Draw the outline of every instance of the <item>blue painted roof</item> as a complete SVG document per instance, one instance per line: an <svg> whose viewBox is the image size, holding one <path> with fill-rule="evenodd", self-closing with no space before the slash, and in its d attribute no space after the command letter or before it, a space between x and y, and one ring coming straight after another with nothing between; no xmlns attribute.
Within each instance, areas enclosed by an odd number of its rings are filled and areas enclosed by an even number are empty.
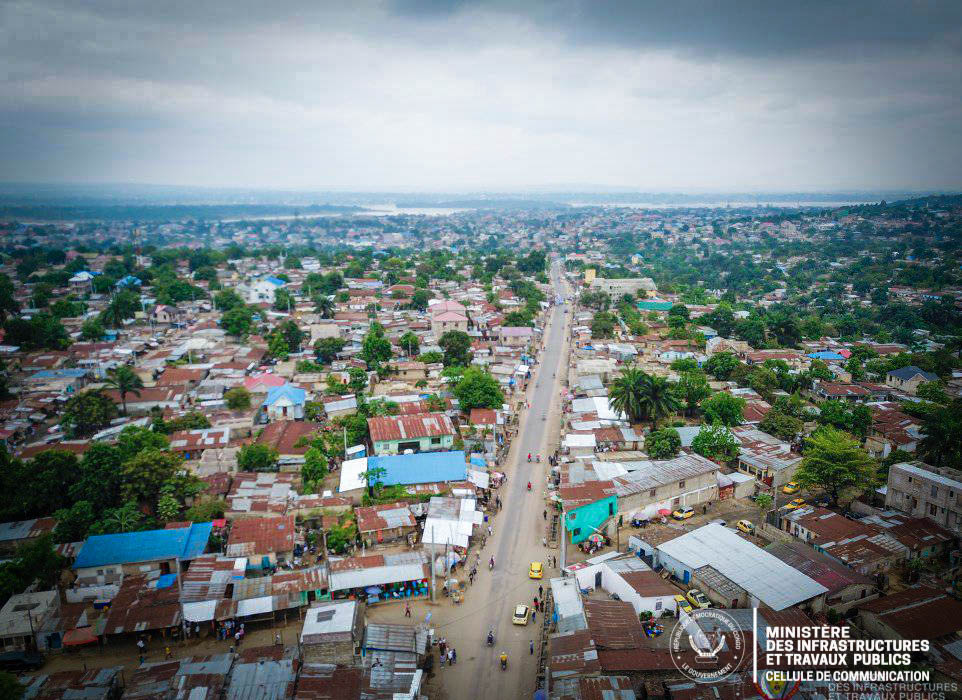
<svg viewBox="0 0 962 700"><path fill-rule="evenodd" d="M80 368L63 368L65 369L47 370L41 370L31 375L35 378L77 378L82 377L87 374L87 370Z"/></svg>
<svg viewBox="0 0 962 700"><path fill-rule="evenodd" d="M466 479L466 468L465 453L461 451L451 451L447 452L427 452L405 455L368 457L368 469L379 467L386 470L380 482L384 485L429 483L451 481L462 481Z"/></svg>
<svg viewBox="0 0 962 700"><path fill-rule="evenodd" d="M306 400L306 391L293 385L288 383L277 387L270 388L262 405L267 406L272 405L281 398L289 398L293 404L303 404Z"/></svg>
<svg viewBox="0 0 962 700"><path fill-rule="evenodd" d="M128 275L123 278L119 280L115 283L115 287L141 286L142 283L140 279L132 275Z"/></svg>
<svg viewBox="0 0 962 700"><path fill-rule="evenodd" d="M287 283L285 281L276 277L268 277L264 280L278 286L283 286Z"/></svg>
<svg viewBox="0 0 962 700"><path fill-rule="evenodd" d="M806 356L813 359L826 360L843 360L846 358L839 353L828 351L821 351L819 352L811 353Z"/></svg>
<svg viewBox="0 0 962 700"><path fill-rule="evenodd" d="M190 560L203 554L213 527L212 523L194 523L190 528L156 530L93 536L87 539L72 568L77 569L116 564L144 562L178 558L185 560Z"/></svg>

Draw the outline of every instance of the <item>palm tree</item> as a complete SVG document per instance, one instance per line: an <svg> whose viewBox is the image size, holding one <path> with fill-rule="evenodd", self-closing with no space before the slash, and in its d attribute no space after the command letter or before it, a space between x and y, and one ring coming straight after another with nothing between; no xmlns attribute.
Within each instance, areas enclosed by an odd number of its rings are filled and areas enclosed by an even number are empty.
<svg viewBox="0 0 962 700"><path fill-rule="evenodd" d="M657 429L658 421L662 418L677 412L681 409L682 403L677 396L675 388L666 378L648 375L642 372L643 378L641 384L640 402L645 416L651 421L653 431Z"/></svg>
<svg viewBox="0 0 962 700"><path fill-rule="evenodd" d="M334 301L330 296L322 295L317 298L315 304L315 310L321 314L322 318L332 318L335 310L335 305Z"/></svg>
<svg viewBox="0 0 962 700"><path fill-rule="evenodd" d="M621 376L615 379L610 390L610 406L616 411L626 416L631 423L638 423L646 417L642 400L642 387L644 380L648 375L640 369L629 366L622 370Z"/></svg>
<svg viewBox="0 0 962 700"><path fill-rule="evenodd" d="M127 364L122 366L108 370L108 376L103 383L109 387L116 389L120 395L123 409L123 414L127 415L126 406L126 394L133 394L140 397L140 390L145 388L141 379Z"/></svg>

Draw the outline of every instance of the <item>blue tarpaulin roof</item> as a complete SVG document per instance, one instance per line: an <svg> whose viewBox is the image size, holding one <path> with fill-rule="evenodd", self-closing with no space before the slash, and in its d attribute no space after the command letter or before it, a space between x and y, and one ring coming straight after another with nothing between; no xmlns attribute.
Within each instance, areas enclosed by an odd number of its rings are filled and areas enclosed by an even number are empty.
<svg viewBox="0 0 962 700"><path fill-rule="evenodd" d="M166 588L171 586L175 583L177 578L177 574L164 574L159 577L156 584L156 588L161 589Z"/></svg>
<svg viewBox="0 0 962 700"><path fill-rule="evenodd" d="M203 554L213 527L212 523L194 523L190 528L168 529L92 536L87 539L72 567L76 569L115 564L146 562L179 558L183 560L190 560Z"/></svg>
<svg viewBox="0 0 962 700"><path fill-rule="evenodd" d="M844 356L838 353L829 351L822 351L818 352L807 354L807 357L815 359L824 360L845 360Z"/></svg>
<svg viewBox="0 0 962 700"><path fill-rule="evenodd" d="M382 468L386 471L381 480L382 485L432 483L450 481L462 481L466 479L466 467L465 454L463 451L428 452L405 455L368 457L368 471L374 468Z"/></svg>
<svg viewBox="0 0 962 700"><path fill-rule="evenodd" d="M271 406L277 401L282 398L288 398L292 404L297 405L305 403L306 397L306 391L291 384L286 384L279 386L270 388L263 403L264 406Z"/></svg>

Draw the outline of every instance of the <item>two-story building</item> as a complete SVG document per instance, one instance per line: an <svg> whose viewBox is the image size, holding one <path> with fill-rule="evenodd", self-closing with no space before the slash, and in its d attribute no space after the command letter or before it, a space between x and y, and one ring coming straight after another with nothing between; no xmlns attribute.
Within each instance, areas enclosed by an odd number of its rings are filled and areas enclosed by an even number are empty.
<svg viewBox="0 0 962 700"><path fill-rule="evenodd" d="M929 519L955 533L962 533L962 472L950 469L936 469L920 462L905 462L892 465L889 470L885 501L887 507L894 508L909 514Z"/></svg>

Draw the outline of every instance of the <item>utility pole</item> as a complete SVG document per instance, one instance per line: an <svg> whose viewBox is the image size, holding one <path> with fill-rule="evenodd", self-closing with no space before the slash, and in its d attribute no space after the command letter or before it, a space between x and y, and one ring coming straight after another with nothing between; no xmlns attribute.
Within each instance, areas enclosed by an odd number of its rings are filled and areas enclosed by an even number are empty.
<svg viewBox="0 0 962 700"><path fill-rule="evenodd" d="M435 558L434 556L435 552L434 545L434 526L431 529L430 567L431 571L431 601L435 603L435 569L434 562Z"/></svg>

